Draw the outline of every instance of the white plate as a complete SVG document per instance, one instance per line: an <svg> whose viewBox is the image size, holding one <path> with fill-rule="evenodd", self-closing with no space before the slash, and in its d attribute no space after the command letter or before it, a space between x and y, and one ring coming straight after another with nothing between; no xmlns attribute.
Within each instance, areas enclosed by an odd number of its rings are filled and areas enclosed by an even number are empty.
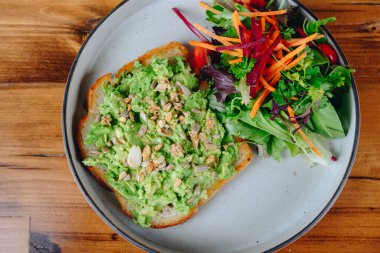
<svg viewBox="0 0 380 253"><path fill-rule="evenodd" d="M344 95L341 110L345 118L344 122L348 129L347 137L331 142L332 147L339 160L327 166L308 167L302 158L285 158L281 164L271 159L255 158L248 168L222 190L208 203L200 209L199 213L185 224L170 228L157 230L142 228L136 225L118 209L118 203L113 195L98 183L86 170L82 163L75 140L78 121L85 113L83 108L85 92L97 78L109 72L115 73L122 65L143 54L148 50L172 41L186 42L196 38L170 9L177 6L192 21L210 27L205 20L204 13L197 5L198 0L130 0L118 6L103 20L88 38L82 47L74 63L68 79L64 101L62 119L64 139L67 157L76 182L89 203L104 221L123 237L148 251L157 252L251 252L273 251L282 247L300 237L319 221L335 201L347 180L356 152L359 133L359 116L358 99L354 81L350 92ZM340 63L346 65L347 63L340 49L330 34L326 31L330 42L340 54ZM311 19L316 18L302 6L303 14ZM299 6L299 2L289 1L292 6Z"/></svg>

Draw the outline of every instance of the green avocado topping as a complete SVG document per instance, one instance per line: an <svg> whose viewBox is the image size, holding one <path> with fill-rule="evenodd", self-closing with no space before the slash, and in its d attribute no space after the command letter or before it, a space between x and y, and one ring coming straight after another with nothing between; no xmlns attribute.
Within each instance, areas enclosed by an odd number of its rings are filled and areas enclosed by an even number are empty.
<svg viewBox="0 0 380 253"><path fill-rule="evenodd" d="M234 162L238 159L238 145L226 131L215 115L208 107L207 92L199 90L195 91L198 85L198 79L193 75L187 62L181 57L170 59L162 59L154 58L150 65L144 66L137 61L130 72L101 85L105 94L103 105L98 106L99 112L97 119L93 122L85 139L85 145L97 147L83 163L88 166L100 166L106 168L106 177L110 185L126 199L133 213L134 221L142 226L148 227L155 220L166 214L172 208L181 213L186 213L200 201L208 198L207 192L217 180L229 178L235 174Z"/></svg>

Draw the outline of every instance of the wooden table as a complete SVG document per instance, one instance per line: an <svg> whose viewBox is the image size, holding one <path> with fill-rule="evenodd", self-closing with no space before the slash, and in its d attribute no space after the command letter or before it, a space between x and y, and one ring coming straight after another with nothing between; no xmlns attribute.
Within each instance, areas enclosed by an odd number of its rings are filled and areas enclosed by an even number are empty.
<svg viewBox="0 0 380 253"><path fill-rule="evenodd" d="M121 0L0 0L0 163L0 252L32 252L143 252L117 235L92 211L75 184L65 157L61 134L61 107L66 78L73 60L86 36L103 16L118 4ZM351 64L357 71L355 75L361 99L362 124L359 150L351 176L342 194L331 210L321 222L301 239L281 251L286 252L380 252L380 117L380 100L379 96L380 88L380 0L358 0L354 1L340 0L304 0L304 4L309 7L320 17L337 16L337 22L329 26L342 47Z"/></svg>

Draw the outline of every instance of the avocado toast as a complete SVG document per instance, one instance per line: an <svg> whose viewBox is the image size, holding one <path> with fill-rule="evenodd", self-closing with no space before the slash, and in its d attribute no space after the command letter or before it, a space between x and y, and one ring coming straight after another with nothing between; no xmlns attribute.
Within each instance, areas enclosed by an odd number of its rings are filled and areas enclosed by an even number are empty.
<svg viewBox="0 0 380 253"><path fill-rule="evenodd" d="M189 219L198 211L198 207L207 202L210 198L239 172L244 169L252 158L252 153L247 143L238 141L228 134L212 110L208 108L207 92L199 89L198 79L192 73L188 63L188 50L181 44L174 41L164 46L150 51L136 60L123 66L113 78L110 73L98 79L87 92L87 115L79 122L78 141L84 163L96 178L115 193L123 211L141 226L159 228L173 226L184 222Z"/></svg>

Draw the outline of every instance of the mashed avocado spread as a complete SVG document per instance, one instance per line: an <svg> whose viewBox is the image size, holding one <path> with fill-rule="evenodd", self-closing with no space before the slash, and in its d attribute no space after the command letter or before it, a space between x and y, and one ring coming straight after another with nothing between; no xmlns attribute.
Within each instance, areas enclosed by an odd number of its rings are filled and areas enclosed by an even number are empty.
<svg viewBox="0 0 380 253"><path fill-rule="evenodd" d="M198 80L192 73L185 59L178 57L170 60L154 58L150 65L144 66L136 62L131 72L123 74L102 85L105 95L103 104L98 107L99 114L91 126L85 140L85 145L97 147L83 163L88 166L101 166L106 168L106 177L111 186L127 200L132 209L134 221L143 226L150 226L152 222L169 208L174 207L178 213L186 213L202 199L207 199L207 192L217 180L229 178L235 174L234 162L238 159L238 144L227 134L215 115L208 107L207 92L198 90Z"/></svg>

